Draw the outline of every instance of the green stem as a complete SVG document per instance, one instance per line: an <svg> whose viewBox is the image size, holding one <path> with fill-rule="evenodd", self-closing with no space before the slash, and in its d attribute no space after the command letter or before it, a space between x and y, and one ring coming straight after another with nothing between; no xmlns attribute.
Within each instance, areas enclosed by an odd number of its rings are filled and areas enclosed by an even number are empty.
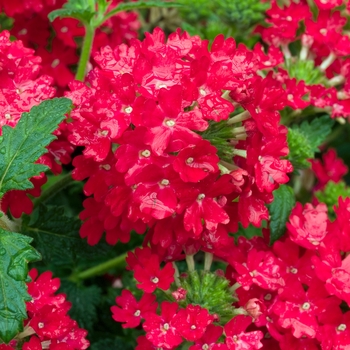
<svg viewBox="0 0 350 350"><path fill-rule="evenodd" d="M79 63L77 71L75 78L77 80L84 81L85 74L86 72L86 68L89 61L92 47L92 45L95 33L95 28L88 24L85 27L86 32L80 57Z"/></svg>
<svg viewBox="0 0 350 350"><path fill-rule="evenodd" d="M45 202L51 198L59 192L74 182L73 177L72 179L71 173L68 173L65 175L60 179L52 185L42 192L41 196L33 200L34 206L35 207L36 207L40 204Z"/></svg>
<svg viewBox="0 0 350 350"><path fill-rule="evenodd" d="M70 279L75 281L87 279L95 276L103 274L109 271L110 269L115 268L124 264L127 253L125 253L117 257L104 262L98 265L76 274L72 275Z"/></svg>

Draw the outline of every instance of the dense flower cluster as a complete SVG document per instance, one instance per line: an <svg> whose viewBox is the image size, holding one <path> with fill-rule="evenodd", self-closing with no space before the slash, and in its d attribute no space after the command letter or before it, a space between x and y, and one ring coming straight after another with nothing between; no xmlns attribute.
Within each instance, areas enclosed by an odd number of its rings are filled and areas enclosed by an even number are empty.
<svg viewBox="0 0 350 350"><path fill-rule="evenodd" d="M17 349L17 343L27 339L23 345L23 350L40 350L44 349L57 350L86 350L89 346L89 341L86 340L87 331L78 327L77 322L71 319L67 313L71 306L64 294L55 294L61 284L59 278L52 278L52 273L48 271L38 275L37 270L33 269L28 273L32 280L28 284L28 292L33 299L26 303L27 308L28 318L25 323L23 332L18 335L9 345L0 345L0 350L8 350Z"/></svg>
<svg viewBox="0 0 350 350"><path fill-rule="evenodd" d="M54 80L54 83L59 89L60 94L70 81L74 80L74 75L71 68L78 63L77 49L80 45L85 34L85 29L77 19L69 18L57 18L51 25L47 16L52 11L61 8L68 0L39 0L37 1L2 1L0 5L4 10L7 15L13 18L14 23L10 31L17 39L22 41L26 47L30 47L34 49L36 54L42 58L42 72L51 76ZM137 38L137 31L140 26L136 13L132 12L121 12L107 21L100 27L96 33L94 41L94 50L106 45L114 47L133 38ZM121 0L113 0L110 5L110 9L116 6ZM51 39L54 32L54 40Z"/></svg>
<svg viewBox="0 0 350 350"><path fill-rule="evenodd" d="M327 110L333 118L341 117L347 118L350 114L350 102L348 78L349 70L350 38L344 33L347 20L337 8L344 1L328 1L316 0L318 13L315 17L307 1L293 2L282 7L278 6L277 2L273 1L270 9L266 12L268 27L258 26L256 32L261 34L262 39L274 49L281 48L284 56L285 65L274 72L275 79L285 86L288 97L288 105L294 109L303 109L309 106L313 106ZM289 48L297 43L302 46L298 56L293 56ZM347 7L346 14L350 13L349 2L346 1ZM303 23L303 32L299 31Z"/></svg>
<svg viewBox="0 0 350 350"><path fill-rule="evenodd" d="M85 195L94 195L84 202L85 211L80 216L85 221L81 230L82 237L87 237L90 244L97 243L105 230L107 242L114 244L119 240L128 241L131 228L142 234L146 225L152 229L149 233L152 243L165 248L192 240L199 242L204 236L212 242L219 233L224 236L236 231L239 221L246 227L251 223L257 226L269 216L265 204L272 201L272 191L288 181L287 173L293 170L290 163L280 158L287 155L286 128L280 125L278 111L285 106L286 96L281 88L272 89L270 76L264 79L256 74L260 57L242 46L236 47L234 40L218 36L208 52L207 42L179 31L169 36L166 42L163 31L156 29L153 34L147 34L143 42L134 40L131 46L122 45L114 50L104 47L94 58L101 68L95 68L87 77L88 86L79 82L70 83L71 93L67 94L76 107L71 115L73 121L69 126L69 139L75 146L85 146L83 154L74 159L74 179L89 178L85 186ZM229 119L229 115L240 105L241 112ZM220 155L220 147L226 152Z"/></svg>
<svg viewBox="0 0 350 350"><path fill-rule="evenodd" d="M47 147L48 152L38 160L56 174L62 172L62 164L69 164L74 150L72 178L85 182L80 234L91 246L99 243L104 235L109 245L129 242L131 233L145 234L142 246L127 254L127 269L133 275L136 291L123 289L111 309L113 320L122 323L122 328L142 328L145 334L137 338L136 350L187 348L191 350L304 349L340 350L349 348L350 330L350 199L337 196L336 206L320 201L317 192L325 193L330 183L341 184L348 168L332 149L325 151L321 159L303 160L312 170L293 169L288 132L301 125L306 107L315 120L324 112L342 124L350 120L350 40L346 30L350 4L341 0L285 1L283 6L272 0L264 24L254 29L268 49L259 42L251 49L219 34L211 43L179 29L169 35L159 28L145 35L144 41L136 39L140 24L136 12L121 12L109 18L96 30L92 46L93 58L87 65L85 81L74 80L73 72L85 32L84 26L75 18L56 18L51 25L47 18L48 13L65 5L67 0L0 1L0 8L15 21L9 31L0 32L0 126L16 126L22 114L44 100L63 95L72 100L73 109L55 133L58 138ZM20 348L27 350L75 350L88 348L87 332L68 316L70 305L64 294L55 294L61 282L48 271L40 275L32 269L27 289L33 299L27 303L28 318L21 333L7 345L0 343L0 350ZM306 172L317 179L307 200L295 203L294 197L277 238L273 236L272 204L278 190L292 191L289 181L297 187ZM41 174L31 179L34 188L27 191L9 191L1 200L1 210L12 218L31 213L33 206L30 196L38 197L47 176ZM309 140L300 126L298 135L311 155L323 140ZM261 234L248 239L248 230L255 230ZM121 1L112 0L109 9L115 8ZM10 41L11 34L22 41Z"/></svg>

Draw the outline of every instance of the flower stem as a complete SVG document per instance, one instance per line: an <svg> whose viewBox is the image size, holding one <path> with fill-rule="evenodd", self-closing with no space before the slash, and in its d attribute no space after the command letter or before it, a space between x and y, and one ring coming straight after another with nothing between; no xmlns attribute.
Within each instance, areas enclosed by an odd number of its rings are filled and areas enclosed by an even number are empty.
<svg viewBox="0 0 350 350"><path fill-rule="evenodd" d="M186 261L188 268L189 271L191 272L195 270L195 266L194 257L193 255L186 255Z"/></svg>
<svg viewBox="0 0 350 350"><path fill-rule="evenodd" d="M179 278L180 276L180 274L177 266L175 262L172 263L172 264L175 270L174 277L175 283L177 287L181 287L181 283Z"/></svg>
<svg viewBox="0 0 350 350"><path fill-rule="evenodd" d="M204 270L206 271L210 271L211 266L213 261L213 254L211 253L206 252L205 255L204 266Z"/></svg>
<svg viewBox="0 0 350 350"><path fill-rule="evenodd" d="M322 63L319 67L319 68L321 71L325 71L334 61L336 58L336 56L332 51L329 55Z"/></svg>
<svg viewBox="0 0 350 350"><path fill-rule="evenodd" d="M111 259L93 267L81 272L72 275L69 279L73 281L77 281L86 279L91 278L95 276L103 274L113 268L120 267L124 264L125 264L125 259L127 255L127 253L122 254L117 257L112 259Z"/></svg>
<svg viewBox="0 0 350 350"><path fill-rule="evenodd" d="M86 72L87 65L89 61L92 47L92 45L95 33L95 28L88 24L85 27L86 32L80 57L78 67L75 78L77 80L84 81L84 79Z"/></svg>
<svg viewBox="0 0 350 350"><path fill-rule="evenodd" d="M33 203L35 207L45 202L51 198L59 192L74 182L70 172L69 172L58 180L58 181L54 182L53 185L52 185L42 192L41 196L33 200Z"/></svg>
<svg viewBox="0 0 350 350"><path fill-rule="evenodd" d="M245 110L245 111L241 113L234 116L227 121L227 124L230 125L243 121L250 118L251 116L249 112L250 111Z"/></svg>

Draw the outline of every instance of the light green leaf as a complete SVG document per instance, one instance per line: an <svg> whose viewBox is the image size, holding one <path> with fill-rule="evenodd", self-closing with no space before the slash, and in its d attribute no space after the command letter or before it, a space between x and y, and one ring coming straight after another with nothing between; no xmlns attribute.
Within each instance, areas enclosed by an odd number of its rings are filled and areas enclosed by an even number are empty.
<svg viewBox="0 0 350 350"><path fill-rule="evenodd" d="M295 197L292 188L286 185L281 185L278 189L273 192L274 198L273 202L269 205L270 221L270 244L272 244L281 237L284 233L286 229L286 223L288 220L291 211L295 204Z"/></svg>
<svg viewBox="0 0 350 350"><path fill-rule="evenodd" d="M133 2L121 3L116 7L105 15L105 16L100 24L101 24L109 18L122 11L136 10L139 9L156 7L163 8L168 8L181 7L185 6L185 5L175 2L167 2L156 0L152 0L148 1L141 1Z"/></svg>
<svg viewBox="0 0 350 350"><path fill-rule="evenodd" d="M63 5L62 9L58 9L53 11L49 13L48 17L51 22L58 18L58 17L63 18L68 17L77 19L85 23L89 23L91 19L95 14L95 1L77 0L70 0Z"/></svg>
<svg viewBox="0 0 350 350"><path fill-rule="evenodd" d="M292 162L294 169L301 169L310 167L310 164L308 160L315 157L315 152L319 152L319 146L323 143L327 136L331 133L334 122L329 116L326 115L316 118L309 123L307 120L298 125L294 125L288 129L288 144L290 152L289 151L288 159Z"/></svg>
<svg viewBox="0 0 350 350"><path fill-rule="evenodd" d="M28 179L47 169L44 165L34 163L39 157L47 151L45 147L56 137L50 133L56 129L58 124L64 119L64 114L69 111L71 104L71 100L64 98L57 98L50 100L46 100L39 105L32 108L29 113L23 113L16 127L12 128L6 125L2 127L2 136L0 142L0 198L7 192L11 190L24 190L33 188L33 184Z"/></svg>
<svg viewBox="0 0 350 350"><path fill-rule="evenodd" d="M28 269L27 262L41 259L40 254L28 244L33 240L26 236L16 233L6 231L0 228L0 339L6 343L10 342L23 328L23 321L27 318L25 302L32 299L27 292L26 282L28 277Z"/></svg>

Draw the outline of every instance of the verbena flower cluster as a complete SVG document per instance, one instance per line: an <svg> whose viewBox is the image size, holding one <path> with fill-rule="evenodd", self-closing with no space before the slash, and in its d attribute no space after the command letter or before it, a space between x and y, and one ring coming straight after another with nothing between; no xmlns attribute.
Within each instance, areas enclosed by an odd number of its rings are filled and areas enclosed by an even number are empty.
<svg viewBox="0 0 350 350"><path fill-rule="evenodd" d="M350 115L350 40L347 29L350 5L340 0L286 1L284 5L272 0L264 23L256 26L253 32L261 39L252 49L220 34L211 42L179 29L169 34L158 26L142 40L136 38L141 25L135 12L122 12L108 19L96 32L85 81L75 80L72 68L78 63L77 47L87 32L76 18L54 19L51 28L46 15L67 2L54 0L0 1L0 8L15 21L12 30L0 32L0 125L16 126L22 114L43 101L60 95L71 99L73 108L55 132L56 138L37 162L48 166L53 174L60 174L64 166L71 164L73 180L84 181L84 208L79 216L82 221L80 236L93 246L104 240L110 245L131 242L135 234L144 235L143 244L127 254L127 270L134 275L136 290L123 289L111 309L111 317L124 328L144 330L137 340L136 350L165 349L215 350L272 349L348 349L350 342L350 240L349 232L350 199L339 196L329 205L319 199L327 194L329 184L341 184L349 169L331 148L319 159L312 159L322 142L306 142L308 135L290 125L313 113L315 119L325 114L341 125L348 123ZM63 294L55 294L61 282L50 273L31 270L28 292L33 299L26 303L28 318L21 333L8 344L0 344L0 349L54 350L88 349L87 333L67 313L71 306ZM275 223L272 211L277 191L294 191L289 184L298 176L313 176L318 182L309 186L308 200L294 204L280 230L285 234L274 237ZM47 177L43 173L30 179L34 189L9 191L1 200L1 211L16 219L33 211L33 198L39 197ZM259 228L260 235L252 237L241 233ZM112 0L111 9L121 3ZM20 40L10 41L10 34Z"/></svg>

